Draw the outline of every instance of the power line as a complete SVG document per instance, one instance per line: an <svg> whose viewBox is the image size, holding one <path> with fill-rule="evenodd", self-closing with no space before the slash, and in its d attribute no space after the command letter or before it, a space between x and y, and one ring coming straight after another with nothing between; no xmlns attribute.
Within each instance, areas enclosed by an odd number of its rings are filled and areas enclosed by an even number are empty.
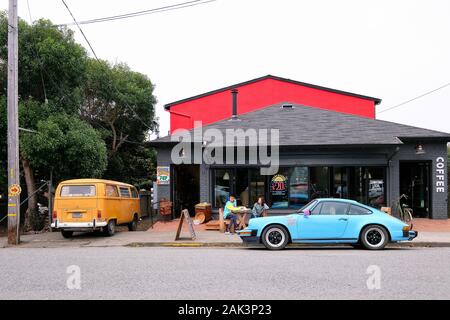
<svg viewBox="0 0 450 320"><path fill-rule="evenodd" d="M185 8L200 5L217 1L217 0L194 0L161 7L145 10L133 12L117 15L99 18L92 19L81 21L77 23L69 23L56 25L57 27L64 26L75 25L73 24L81 25L111 21L130 18L157 13L158 13Z"/></svg>
<svg viewBox="0 0 450 320"><path fill-rule="evenodd" d="M86 36L81 28L77 22L77 21L69 8L66 3L65 0L61 0L65 6L72 18L75 24L78 28L85 40L89 46L93 54L97 60L99 60L94 50Z"/></svg>
<svg viewBox="0 0 450 320"><path fill-rule="evenodd" d="M48 102L47 97L45 83L43 73L43 64L36 50L35 45L36 45L35 41L35 37L33 35L33 42L35 42L31 45L31 49L37 61L38 61L40 74L42 86L43 88L44 100L46 104ZM29 17L31 25L32 31L34 34L34 21L32 17L31 11L29 3L29 0L27 0L27 5Z"/></svg>
<svg viewBox="0 0 450 320"><path fill-rule="evenodd" d="M377 112L378 114L394 109L399 107L416 100L433 93L446 87L450 86L450 82L449 82L437 88L427 92L408 100L401 103L388 108Z"/></svg>
<svg viewBox="0 0 450 320"><path fill-rule="evenodd" d="M71 16L74 21L74 22L80 31L82 35L88 44L95 58L99 63L101 61L100 60L97 56L94 50L86 36L68 6L65 1L66 0L61 0L67 9ZM135 110L131 108L128 104L125 103L125 105L136 117L148 130L153 131L153 128L152 128L144 122L136 112ZM114 82L112 82L114 88L118 93L119 91Z"/></svg>

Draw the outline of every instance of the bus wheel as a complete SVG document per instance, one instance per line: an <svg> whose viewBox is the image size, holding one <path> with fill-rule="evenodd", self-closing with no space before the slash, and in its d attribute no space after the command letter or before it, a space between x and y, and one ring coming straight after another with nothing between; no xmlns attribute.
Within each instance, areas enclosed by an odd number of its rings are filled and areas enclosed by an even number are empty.
<svg viewBox="0 0 450 320"><path fill-rule="evenodd" d="M61 233L64 238L72 238L73 234L73 231L61 230Z"/></svg>
<svg viewBox="0 0 450 320"><path fill-rule="evenodd" d="M138 216L135 214L133 218L132 222L129 223L128 226L129 231L135 231L137 230L138 222Z"/></svg>
<svg viewBox="0 0 450 320"><path fill-rule="evenodd" d="M115 232L115 220L109 220L107 225L104 227L103 232L105 236L113 236Z"/></svg>

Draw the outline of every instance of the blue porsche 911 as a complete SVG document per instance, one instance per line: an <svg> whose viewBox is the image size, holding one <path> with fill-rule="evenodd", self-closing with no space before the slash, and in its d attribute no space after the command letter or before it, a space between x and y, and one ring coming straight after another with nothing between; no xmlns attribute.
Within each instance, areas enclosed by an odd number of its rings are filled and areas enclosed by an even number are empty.
<svg viewBox="0 0 450 320"><path fill-rule="evenodd" d="M329 244L334 243L350 244L356 247L361 247L372 250L382 249L390 242L408 241L417 237L418 232L411 230L411 226L396 218L374 208L364 205L352 200L329 198L331 199L322 198L313 200L295 213L289 215L264 217L250 219L248 227L237 232L243 241L249 243L262 243L267 248L273 250L283 249L289 243Z"/></svg>

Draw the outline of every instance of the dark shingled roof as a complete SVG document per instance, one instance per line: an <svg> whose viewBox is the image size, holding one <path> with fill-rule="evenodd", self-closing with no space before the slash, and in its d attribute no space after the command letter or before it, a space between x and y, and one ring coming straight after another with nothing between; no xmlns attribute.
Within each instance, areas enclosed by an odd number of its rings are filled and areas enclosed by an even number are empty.
<svg viewBox="0 0 450 320"><path fill-rule="evenodd" d="M450 141L450 134L391 122L373 119L290 103L280 103L265 108L239 115L239 120L224 120L204 126L203 130L211 128L217 129L223 132L227 129L235 129L239 128L245 129L279 129L280 137L280 146L318 146L349 145L396 145L403 144L402 140L435 140ZM149 145L157 145L170 142L170 135L151 141ZM283 108L282 105L290 105L294 108Z"/></svg>

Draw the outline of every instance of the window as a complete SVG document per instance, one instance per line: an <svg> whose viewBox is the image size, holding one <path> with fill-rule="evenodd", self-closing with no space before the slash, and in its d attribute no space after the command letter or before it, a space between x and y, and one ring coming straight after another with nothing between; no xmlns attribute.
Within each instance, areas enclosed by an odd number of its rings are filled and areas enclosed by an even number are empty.
<svg viewBox="0 0 450 320"><path fill-rule="evenodd" d="M343 202L338 202L328 201L322 203L322 206L320 211L320 215L343 215L347 214L348 204Z"/></svg>
<svg viewBox="0 0 450 320"><path fill-rule="evenodd" d="M288 182L289 172L289 168L280 168L277 174L273 176L270 181L270 186L271 208L276 209L284 208L288 208L289 204Z"/></svg>
<svg viewBox="0 0 450 320"><path fill-rule="evenodd" d="M351 215L365 215L373 213L368 209L360 206L354 205L350 205L349 211L348 214Z"/></svg>
<svg viewBox="0 0 450 320"><path fill-rule="evenodd" d="M310 185L310 198L312 199L321 198L325 198L330 196L329 189L329 167L310 167L310 177L309 181Z"/></svg>
<svg viewBox="0 0 450 320"><path fill-rule="evenodd" d="M106 196L109 197L119 197L118 191L116 186L112 185L106 185Z"/></svg>
<svg viewBox="0 0 450 320"><path fill-rule="evenodd" d="M243 205L241 206L249 207L250 205L249 201L250 199L250 192L248 182L248 169L246 168L240 168L236 169L236 184L235 188L236 188L235 194L238 200L238 205Z"/></svg>
<svg viewBox="0 0 450 320"><path fill-rule="evenodd" d="M137 188L132 187L134 188L131 188L132 197L135 198L139 198L139 195L136 189Z"/></svg>
<svg viewBox="0 0 450 320"><path fill-rule="evenodd" d="M223 207L228 199L230 195L232 183L234 176L233 170L225 169L215 170L214 181L214 205L216 208Z"/></svg>
<svg viewBox="0 0 450 320"><path fill-rule="evenodd" d="M260 174L260 169L258 168L253 168L249 170L250 182L250 206L253 206L254 203L257 202L258 197L265 197L266 191L266 176Z"/></svg>
<svg viewBox="0 0 450 320"><path fill-rule="evenodd" d="M62 187L61 192L61 197L90 197L95 196L96 192L95 186L89 185L67 185Z"/></svg>
<svg viewBox="0 0 450 320"><path fill-rule="evenodd" d="M323 203L320 203L312 209L311 212L312 215L319 215L322 207Z"/></svg>
<svg viewBox="0 0 450 320"><path fill-rule="evenodd" d="M128 187L122 187L118 188L120 189L120 194L122 198L130 198L131 196L130 191Z"/></svg>
<svg viewBox="0 0 450 320"><path fill-rule="evenodd" d="M294 208L300 208L309 201L308 180L308 167L294 167L291 172L289 182L290 180L289 187L289 207Z"/></svg>

